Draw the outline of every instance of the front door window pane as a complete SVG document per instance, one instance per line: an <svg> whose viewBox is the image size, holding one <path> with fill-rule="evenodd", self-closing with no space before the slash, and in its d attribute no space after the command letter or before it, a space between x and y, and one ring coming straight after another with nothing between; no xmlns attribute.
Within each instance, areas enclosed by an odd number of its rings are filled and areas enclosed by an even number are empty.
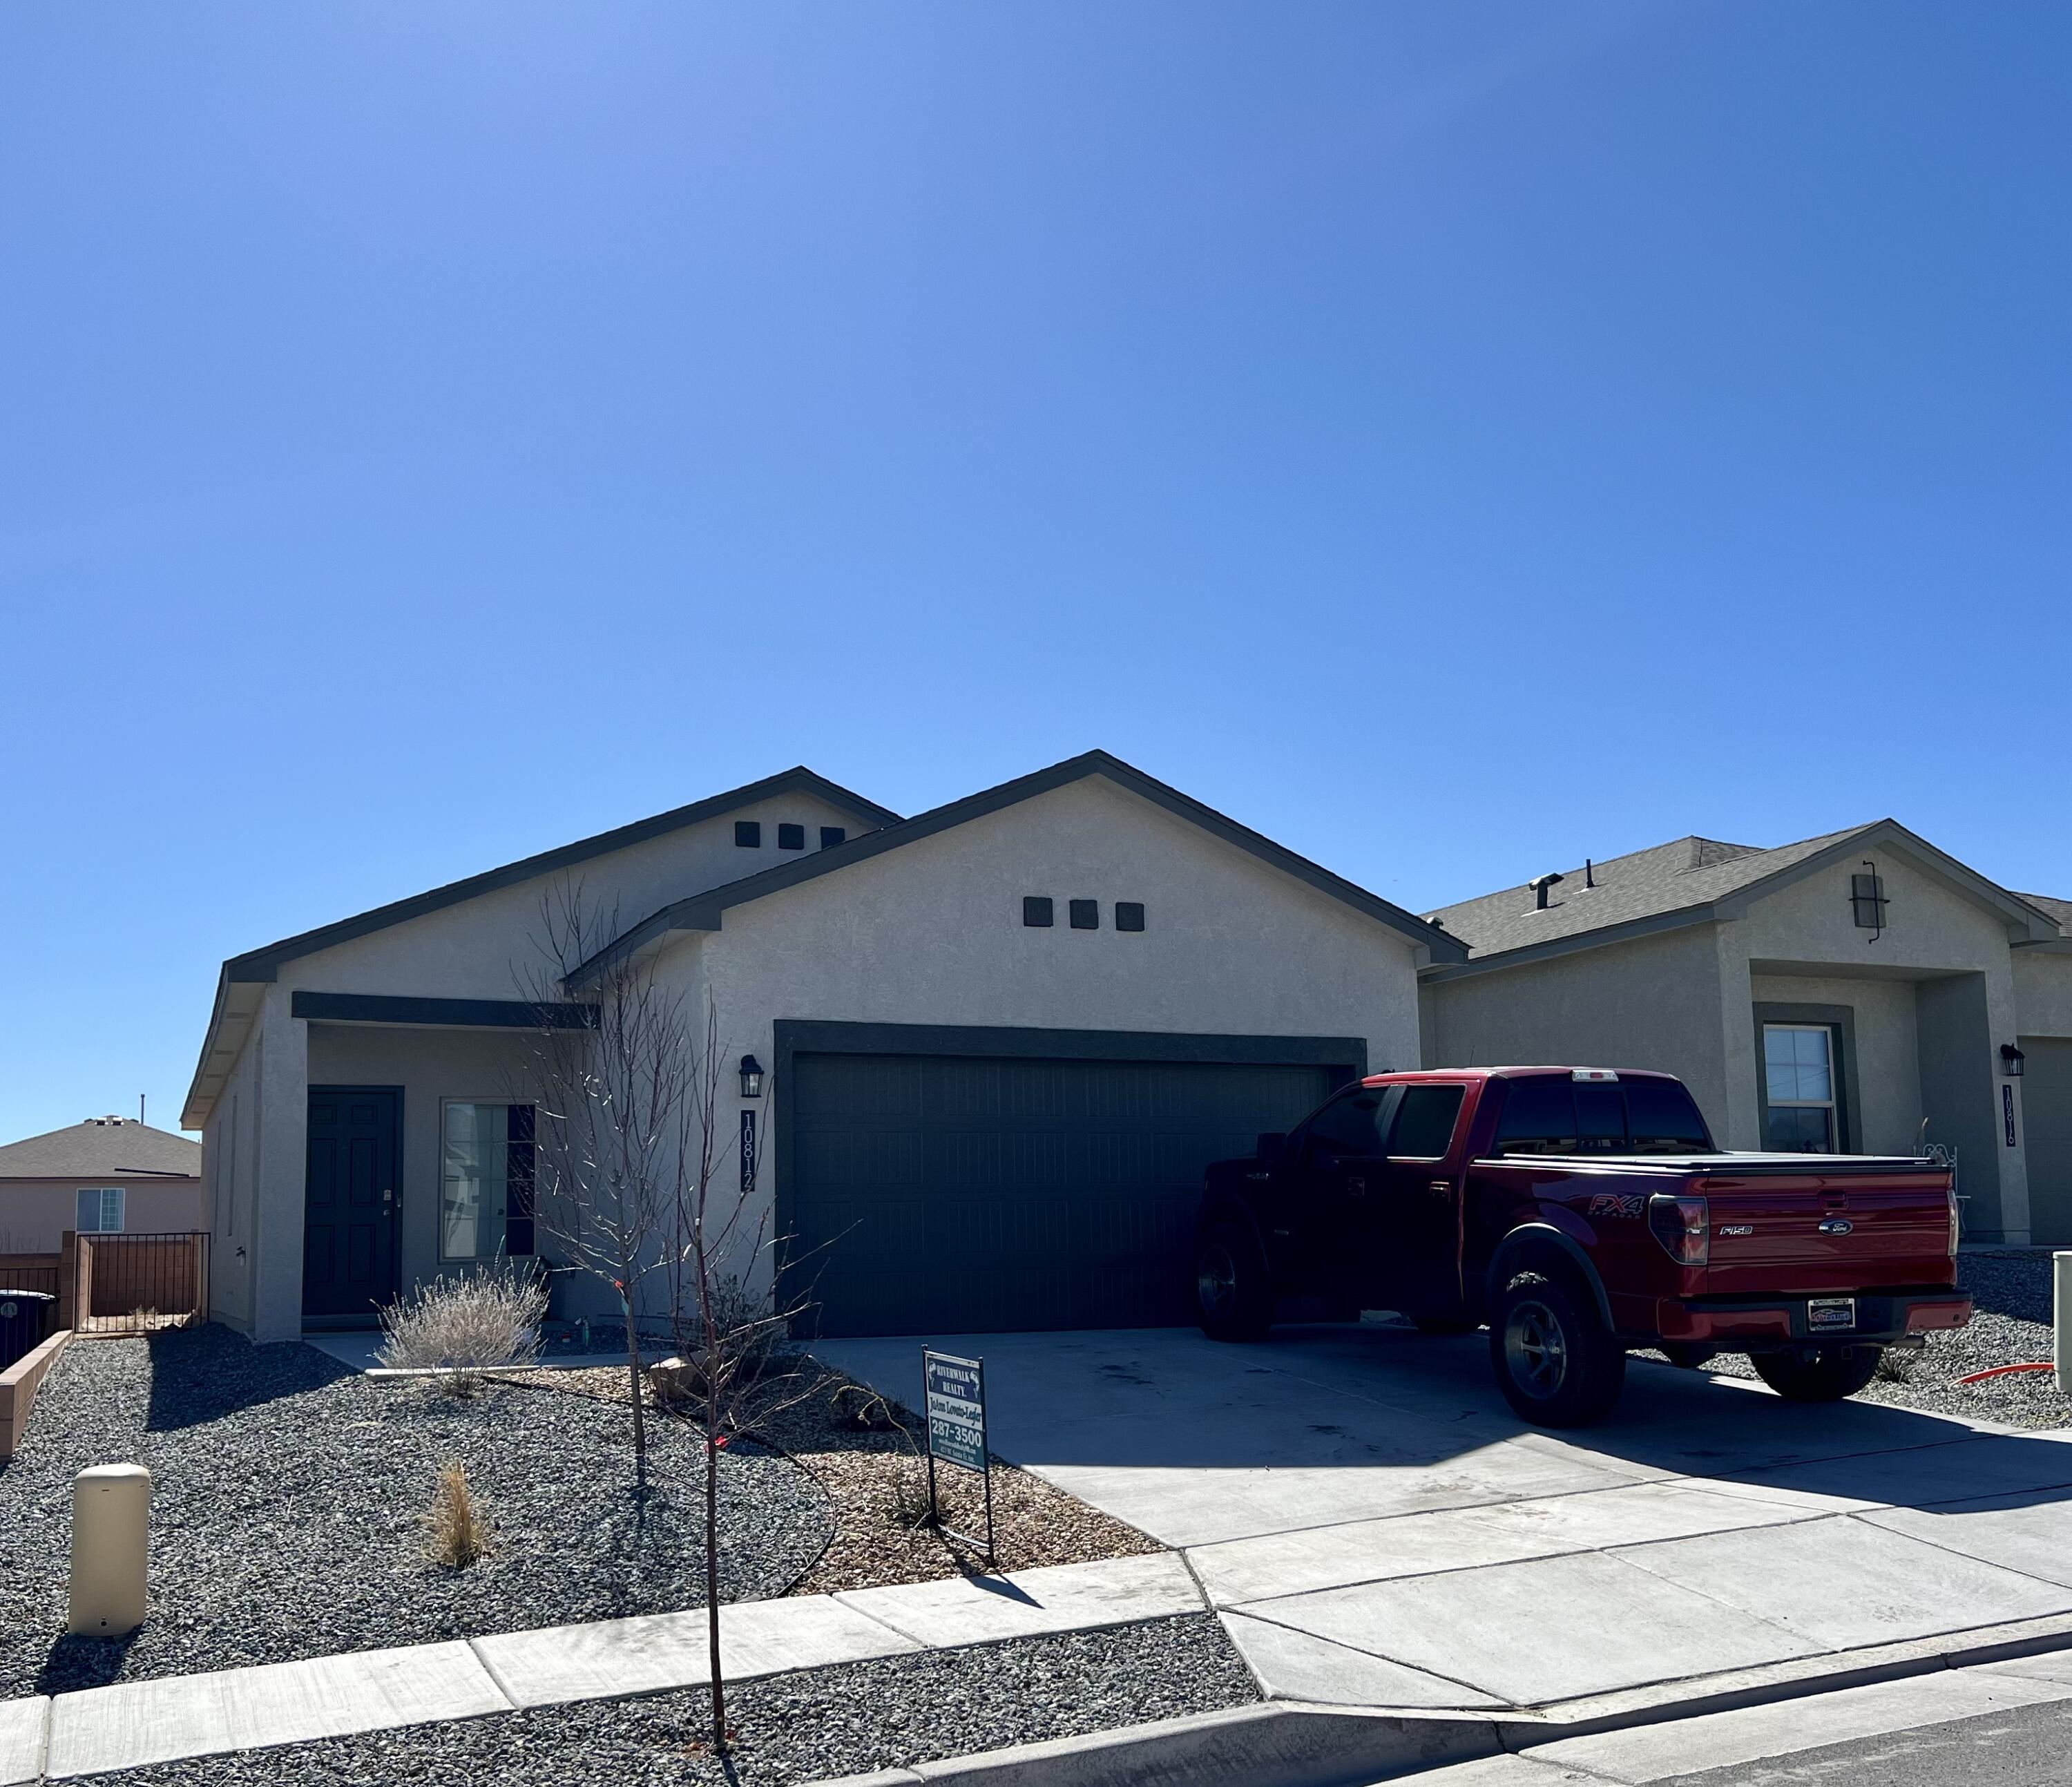
<svg viewBox="0 0 2072 1787"><path fill-rule="evenodd" d="M1833 1031L1825 1025L1765 1025L1763 1038L1766 1147L1778 1152L1836 1153L1839 1147Z"/></svg>
<svg viewBox="0 0 2072 1787"><path fill-rule="evenodd" d="M449 1102L445 1107L441 1213L442 1254L449 1260L489 1258L501 1250L508 1195L508 1106L502 1104Z"/></svg>

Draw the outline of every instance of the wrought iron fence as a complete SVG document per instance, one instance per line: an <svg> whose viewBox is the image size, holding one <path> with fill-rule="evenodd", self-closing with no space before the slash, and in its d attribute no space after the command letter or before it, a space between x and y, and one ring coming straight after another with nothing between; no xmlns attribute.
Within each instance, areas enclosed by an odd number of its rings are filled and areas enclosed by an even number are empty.
<svg viewBox="0 0 2072 1787"><path fill-rule="evenodd" d="M199 1324L208 1319L209 1235L205 1232L77 1235L72 1303L75 1330L82 1334L133 1334Z"/></svg>

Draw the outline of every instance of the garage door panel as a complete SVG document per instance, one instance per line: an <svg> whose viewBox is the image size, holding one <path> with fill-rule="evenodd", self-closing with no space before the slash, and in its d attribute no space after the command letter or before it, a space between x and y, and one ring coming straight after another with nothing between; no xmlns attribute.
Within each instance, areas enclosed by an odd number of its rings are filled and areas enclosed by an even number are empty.
<svg viewBox="0 0 2072 1787"><path fill-rule="evenodd" d="M1192 1320L1187 1269L1202 1171L1209 1161L1248 1151L1259 1129L1287 1128L1320 1101L1340 1076L1323 1067L827 1055L799 1056L791 1073L790 1210L797 1246L820 1250L820 1331L832 1333L954 1332L1177 1324Z"/></svg>

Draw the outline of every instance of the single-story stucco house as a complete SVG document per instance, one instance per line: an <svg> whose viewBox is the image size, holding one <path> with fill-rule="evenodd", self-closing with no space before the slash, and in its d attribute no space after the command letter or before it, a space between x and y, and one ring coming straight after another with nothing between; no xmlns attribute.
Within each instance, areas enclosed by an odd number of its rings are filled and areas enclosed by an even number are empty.
<svg viewBox="0 0 2072 1787"><path fill-rule="evenodd" d="M109 1114L0 1147L0 1254L59 1254L67 1230L88 1233L162 1233L191 1232L204 1228L203 1148L188 1138Z"/></svg>
<svg viewBox="0 0 2072 1787"><path fill-rule="evenodd" d="M2072 1244L2072 903L2009 891L1890 819L1772 849L1693 837L1546 876L1427 915L1473 952L1465 962L1434 957L1420 977L1426 1065L1578 1061L1670 1070L1688 1083L1725 1147L1910 1153L1925 1141L1953 1151L1969 1241Z"/></svg>
<svg viewBox="0 0 2072 1787"><path fill-rule="evenodd" d="M397 1292L491 1254L546 1247L524 1204L534 1113L516 1096L540 1007L517 995L537 964L542 891L579 880L585 900L625 915L615 947L716 1014L726 1056L753 1056L770 1077L758 1097L727 1081L728 1119L759 1111L775 1229L821 1260L815 1288L823 1332L859 1333L1126 1325L1186 1320L1184 1266L1202 1165L1299 1118L1347 1076L1418 1062L1418 970L1468 958L1466 944L1104 753L1090 753L908 820L802 768L249 952L225 963L183 1122L203 1132L215 1239L214 1316L261 1340L368 1320Z"/></svg>

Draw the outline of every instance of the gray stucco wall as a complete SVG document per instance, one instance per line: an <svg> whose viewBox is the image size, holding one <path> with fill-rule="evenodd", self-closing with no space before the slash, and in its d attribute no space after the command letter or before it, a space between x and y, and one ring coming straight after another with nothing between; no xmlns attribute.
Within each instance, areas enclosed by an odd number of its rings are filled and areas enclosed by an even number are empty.
<svg viewBox="0 0 2072 1787"><path fill-rule="evenodd" d="M2045 949L2027 949L2016 951L2012 964L2012 980L2019 1031L2025 1036L2072 1038L2072 948L2057 946Z"/></svg>
<svg viewBox="0 0 2072 1787"><path fill-rule="evenodd" d="M1796 1005L1847 1008L1854 1015L1851 1030L1856 1051L1855 1081L1860 1104L1855 1114L1859 1144L1863 1151L1875 1153L1908 1152L1915 1147L1922 1117L1914 983L1906 980L1755 974L1751 977L1751 998L1757 1005ZM1758 1072L1758 1063L1751 1058L1751 1073Z"/></svg>
<svg viewBox="0 0 2072 1787"><path fill-rule="evenodd" d="M1643 1068L1675 1073L1688 1085L1716 1133L1724 1135L1728 1110L1717 959L1710 926L1699 925L1498 971L1432 981L1426 988L1429 1019L1424 1064L1431 1066L1560 1064Z"/></svg>

